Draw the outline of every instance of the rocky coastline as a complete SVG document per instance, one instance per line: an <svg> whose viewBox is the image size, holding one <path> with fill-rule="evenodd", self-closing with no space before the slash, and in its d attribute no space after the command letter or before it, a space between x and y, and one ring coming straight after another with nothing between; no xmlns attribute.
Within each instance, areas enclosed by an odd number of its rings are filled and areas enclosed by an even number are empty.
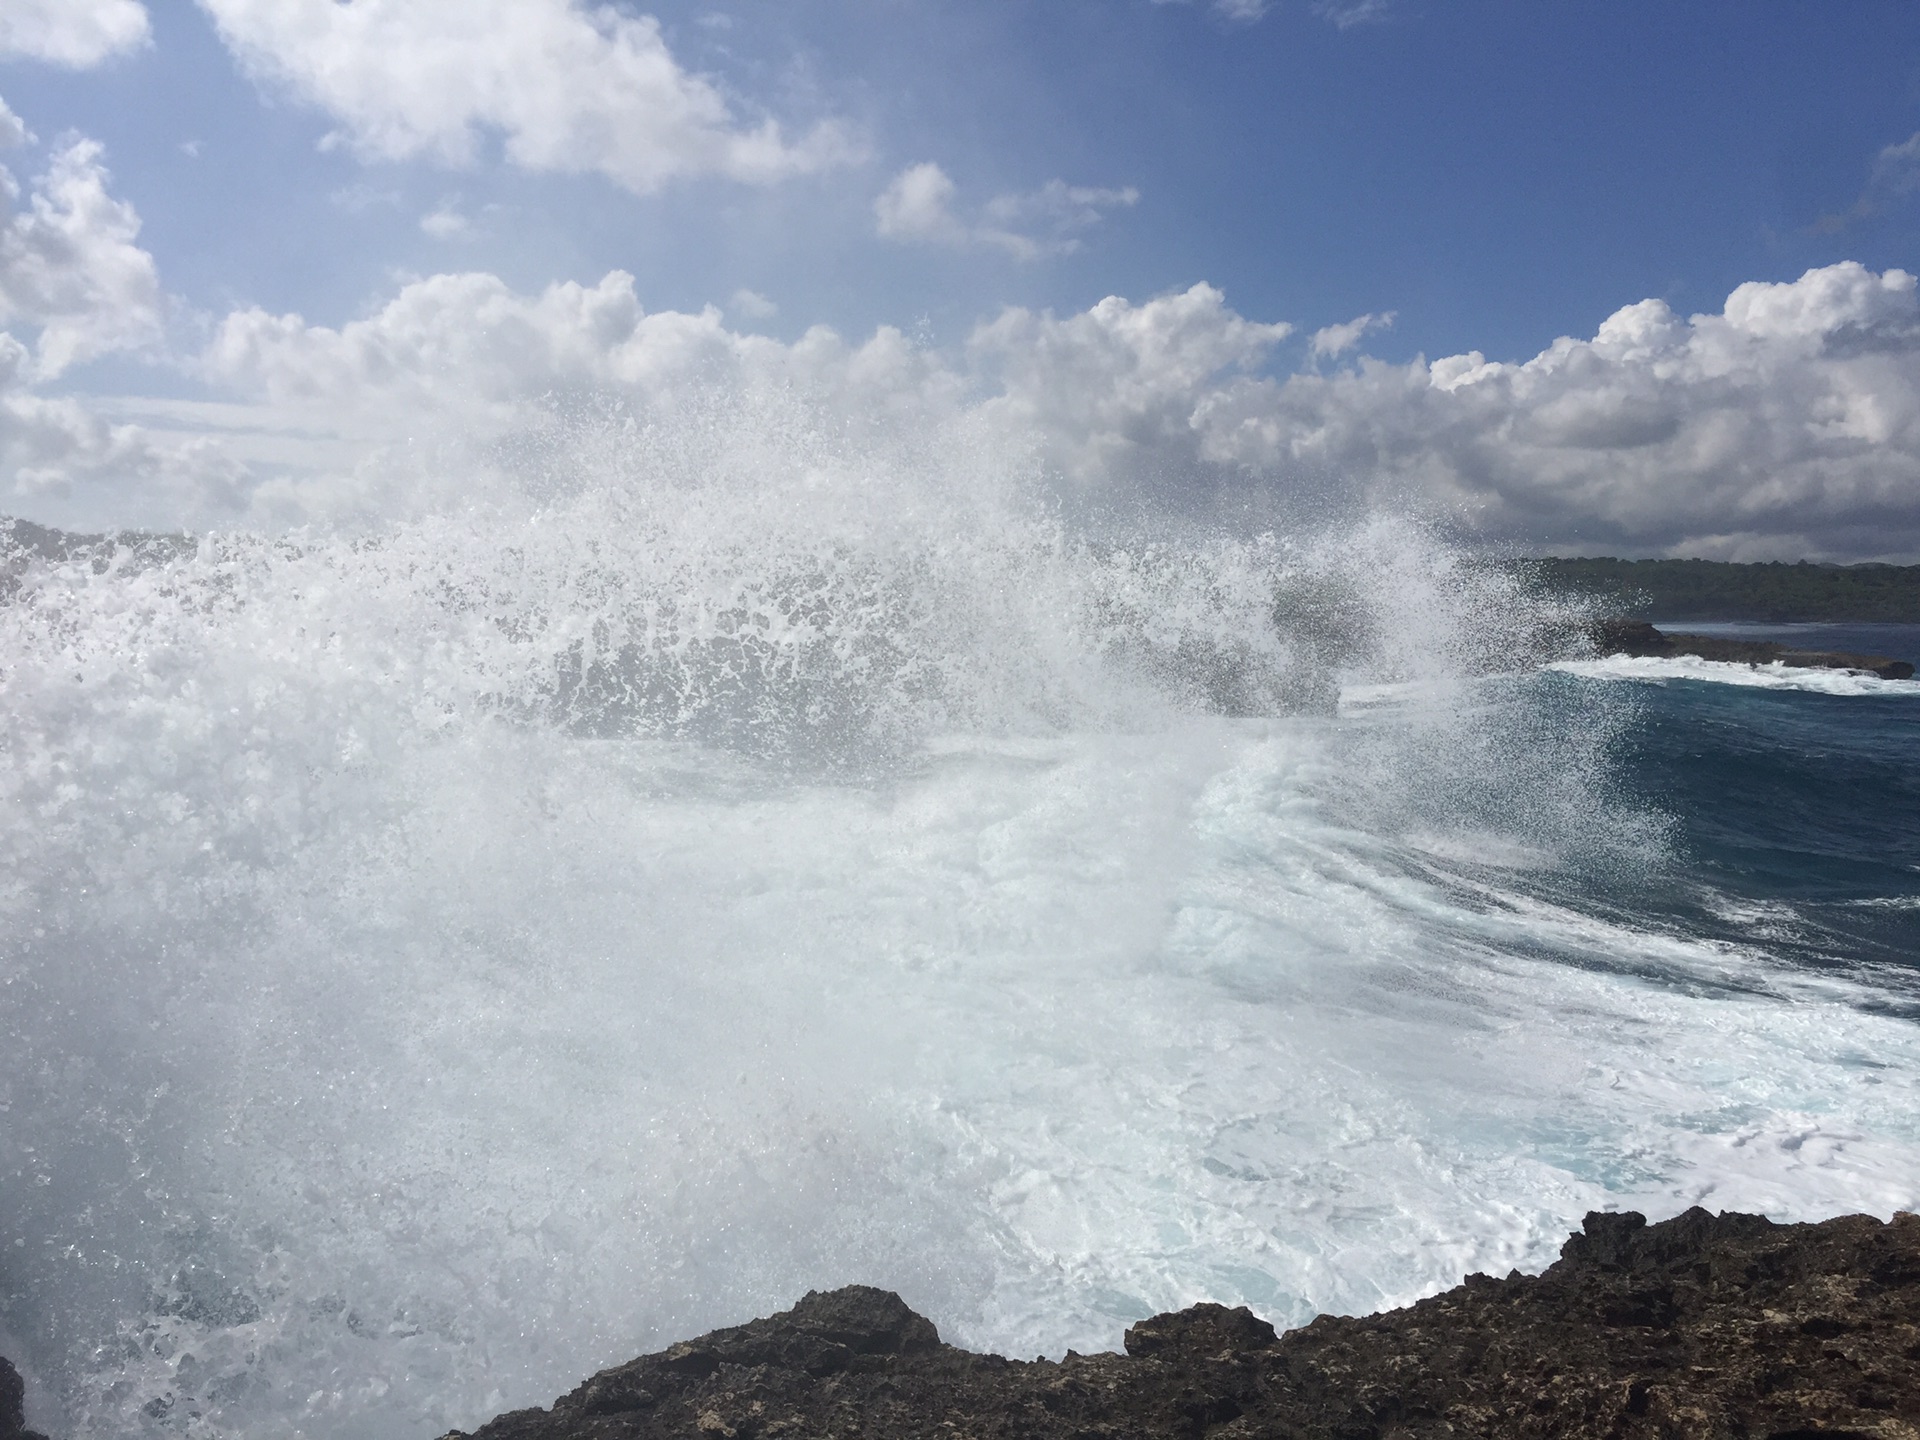
<svg viewBox="0 0 1920 1440"><path fill-rule="evenodd" d="M599 1373L545 1409L517 1410L440 1440L1105 1440L1431 1440L1464 1436L1527 1440L1920 1440L1920 1215L1846 1216L1815 1224L1778 1225L1761 1216L1693 1210L1651 1226L1637 1213L1591 1213L1542 1275L1468 1276L1461 1286L1401 1309L1363 1317L1322 1316L1284 1335L1246 1309L1204 1303L1139 1322L1125 1332L1125 1351L1024 1362L953 1347L895 1294L862 1285L809 1294L786 1312L701 1336ZM0 1359L0 1440L47 1440L25 1426L21 1376Z"/></svg>
<svg viewBox="0 0 1920 1440"><path fill-rule="evenodd" d="M1248 1311L1207 1304L1141 1321L1125 1333L1126 1352L1023 1362L953 1348L893 1293L860 1286L809 1295L787 1312L684 1342L597 1375L544 1410L520 1410L442 1440L798 1440L832 1436L1105 1440L1295 1437L1359 1440L1450 1436L1737 1440L1920 1440L1920 1215L1901 1214L1888 1224L1863 1215L1798 1226L1695 1209L1657 1225L1636 1214L1592 1213L1543 1275L1471 1276L1457 1288L1397 1311L1357 1318L1323 1317L1283 1336Z"/></svg>
<svg viewBox="0 0 1920 1440"><path fill-rule="evenodd" d="M1596 625L1592 638L1597 654L1639 657L1691 656L1713 661L1759 665L1778 664L1791 668L1839 669L1873 674L1888 679L1911 679L1916 671L1912 662L1883 656L1795 649L1775 642L1749 641L1681 632L1663 632L1647 622L1631 620L1609 620Z"/></svg>

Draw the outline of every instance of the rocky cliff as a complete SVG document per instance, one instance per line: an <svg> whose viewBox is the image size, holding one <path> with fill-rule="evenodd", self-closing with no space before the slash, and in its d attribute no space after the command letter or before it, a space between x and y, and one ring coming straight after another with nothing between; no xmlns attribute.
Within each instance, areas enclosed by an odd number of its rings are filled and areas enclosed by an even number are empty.
<svg viewBox="0 0 1920 1440"><path fill-rule="evenodd" d="M1778 1226L1761 1217L1694 1210L1651 1227L1637 1214L1592 1214L1544 1275L1471 1276L1458 1288L1398 1311L1360 1318L1323 1317L1284 1336L1246 1310L1204 1305L1138 1323L1125 1334L1126 1352L1023 1363L943 1345L933 1326L890 1293L860 1286L810 1295L783 1314L714 1333L599 1374L546 1410L514 1411L483 1426L469 1440L771 1440L775 1437L1055 1437L1096 1440L1160 1437L1565 1437L1805 1440L1815 1436L1920 1440L1920 1216L1846 1217L1815 1225Z"/></svg>

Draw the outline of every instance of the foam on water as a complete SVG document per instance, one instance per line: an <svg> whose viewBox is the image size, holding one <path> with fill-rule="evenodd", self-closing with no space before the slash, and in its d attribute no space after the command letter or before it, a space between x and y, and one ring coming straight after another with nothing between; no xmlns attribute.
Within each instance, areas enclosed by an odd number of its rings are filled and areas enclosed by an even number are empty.
<svg viewBox="0 0 1920 1440"><path fill-rule="evenodd" d="M425 1436L558 1393L598 1366L856 1279L898 1289L955 1340L1025 1353L1111 1346L1131 1318L1201 1298L1249 1304L1281 1323L1400 1302L1479 1270L1541 1264L1588 1207L1708 1203L1796 1216L1914 1204L1920 1165L1920 1034L1843 980L1794 974L1756 951L1606 921L1527 885L1530 874L1627 875L1660 865L1665 822L1611 798L1608 755L1633 695L1469 675L1551 616L1406 525L1377 521L1304 539L1081 540L1040 504L922 465L919 481L831 455L808 463L649 472L352 536L210 537L177 552L21 560L0 624L4 706L0 1318L51 1426L87 1435Z"/></svg>
<svg viewBox="0 0 1920 1440"><path fill-rule="evenodd" d="M1775 690L1793 690L1844 696L1920 697L1920 679L1893 680L1857 671L1791 667L1780 663L1752 664L1711 661L1690 656L1640 657L1617 655L1598 659L1560 661L1554 667L1569 673L1595 677L1653 682L1689 680Z"/></svg>

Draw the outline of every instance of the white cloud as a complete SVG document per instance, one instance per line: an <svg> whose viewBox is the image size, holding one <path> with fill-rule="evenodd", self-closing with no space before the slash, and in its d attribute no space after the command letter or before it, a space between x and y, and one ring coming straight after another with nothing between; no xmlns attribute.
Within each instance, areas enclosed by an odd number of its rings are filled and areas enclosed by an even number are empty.
<svg viewBox="0 0 1920 1440"><path fill-rule="evenodd" d="M920 434L919 422L957 415L963 381L889 327L856 346L818 326L791 344L728 329L719 311L647 313L638 301L631 276L616 270L591 287L561 282L532 295L515 292L493 274L440 275L405 286L379 313L334 329L255 309L234 313L223 323L200 363L205 378L242 398L222 419L229 431L247 430L256 454L278 446L282 463L262 466L252 506L260 523L400 514L471 498L490 482L490 445L519 445L543 454L557 414L576 402L591 411L609 397L652 417L711 416L730 406L802 407ZM754 447L754 426L732 420L696 426L710 444ZM424 474L414 456L441 455ZM782 463L754 453L750 464Z"/></svg>
<svg viewBox="0 0 1920 1440"><path fill-rule="evenodd" d="M1251 383L1208 397L1195 413L1203 455L1263 472L1347 475L1373 494L1405 494L1448 509L1485 533L1606 553L1629 550L1731 557L1920 555L1920 306L1913 277L1895 269L1878 276L1850 262L1808 272L1795 282L1740 285L1719 313L1680 318L1661 300L1640 301L1609 316L1591 340L1562 339L1523 365L1490 362L1477 352L1397 367L1367 360L1340 374Z"/></svg>
<svg viewBox="0 0 1920 1440"><path fill-rule="evenodd" d="M1878 154L1873 171L1873 183L1893 193L1900 194L1911 193L1920 188L1920 131L1902 142L1885 146Z"/></svg>
<svg viewBox="0 0 1920 1440"><path fill-rule="evenodd" d="M1292 326L1249 322L1226 306L1222 292L1204 284L1137 305L1111 296L1087 311L1064 318L1013 308L976 330L969 347L976 361L994 372L1001 392L984 405L999 423L1041 434L1054 463L1084 484L1121 471L1189 471L1197 457L1196 407L1234 374L1257 365Z"/></svg>
<svg viewBox="0 0 1920 1440"><path fill-rule="evenodd" d="M1112 208L1135 205L1140 195L1133 187L1113 189L1070 186L1057 178L1036 191L996 196L983 207L978 222L965 222L952 210L957 188L937 163L926 162L903 169L874 202L877 233L884 238L962 248L996 248L1022 261L1072 252L1080 247L1079 233L1099 223Z"/></svg>
<svg viewBox="0 0 1920 1440"><path fill-rule="evenodd" d="M14 148L31 142L34 137L24 123L11 109L4 100L0 98L0 148Z"/></svg>
<svg viewBox="0 0 1920 1440"><path fill-rule="evenodd" d="M1324 327L1313 334L1310 343L1310 353L1315 357L1334 358L1356 347L1366 334L1381 329L1390 328L1395 318L1395 311L1376 314L1365 314L1343 323Z"/></svg>
<svg viewBox="0 0 1920 1440"><path fill-rule="evenodd" d="M1056 178L1034 192L997 196L984 209L984 223L974 231L980 243L1001 247L1020 259L1034 259L1043 255L1072 253L1080 247L1079 233L1101 222L1111 209L1134 206L1140 197L1135 187L1109 188L1070 186Z"/></svg>
<svg viewBox="0 0 1920 1440"><path fill-rule="evenodd" d="M883 328L866 346L851 350L826 327L816 327L792 345L728 330L719 311L647 313L638 300L631 275L614 270L593 286L559 282L532 296L513 291L497 276L481 273L439 275L407 285L378 314L334 329L254 308L228 315L200 362L207 378L292 414L328 416L371 437L414 433L435 416L456 416L462 427L510 426L535 413L555 392L613 390L664 404L754 380L856 390L883 410L901 394L886 376L912 377L908 390L939 370L937 358L911 351L896 331Z"/></svg>
<svg viewBox="0 0 1920 1440"><path fill-rule="evenodd" d="M76 69L89 68L148 43L150 36L149 16L138 0L7 0L0 8L0 58L19 57Z"/></svg>
<svg viewBox="0 0 1920 1440"><path fill-rule="evenodd" d="M925 162L905 168L873 202L878 232L883 238L965 244L968 232L949 209L957 187L937 163Z"/></svg>
<svg viewBox="0 0 1920 1440"><path fill-rule="evenodd" d="M1492 363L1476 352L1395 366L1363 357L1335 373L1271 377L1261 366L1289 327L1245 319L1208 285L1136 304L1115 296L1066 317L1012 308L979 327L961 356L921 350L890 329L857 346L818 328L791 345L729 330L718 312L645 314L626 275L521 296L490 275L441 276L406 287L380 314L333 331L253 310L229 318L207 358L208 372L303 424L349 417L368 441L418 435L436 414L461 434L500 435L537 422L541 397L580 391L621 395L646 410L701 404L711 395L795 391L844 416L930 427L961 421L1043 460L1078 489L1120 486L1176 494L1197 483L1285 494L1333 491L1356 500L1436 509L1488 536L1593 550L1849 558L1920 554L1920 305L1912 276L1847 264L1814 271L1791 283L1742 285L1719 313L1682 318L1656 299L1621 308L1588 340L1563 339L1524 364Z"/></svg>
<svg viewBox="0 0 1920 1440"><path fill-rule="evenodd" d="M735 291L727 306L728 313L749 321L773 319L778 314L779 306L768 297L750 289L742 288Z"/></svg>
<svg viewBox="0 0 1920 1440"><path fill-rule="evenodd" d="M469 218L460 210L457 200L449 199L444 201L434 210L423 216L419 222L419 228L432 238L448 241L468 241L478 238L478 232Z"/></svg>
<svg viewBox="0 0 1920 1440"><path fill-rule="evenodd" d="M1562 339L1525 363L1492 362L1476 352L1393 365L1360 355L1336 371L1274 376L1264 366L1289 327L1246 319L1207 285L1137 303L1116 296L1067 316L1012 308L981 324L960 352L930 351L888 327L855 344L820 326L790 344L730 328L719 311L646 313L627 274L520 294L492 274L441 275L407 285L378 313L334 329L255 309L229 315L200 362L206 379L236 396L218 420L230 450L255 460L253 521L393 514L469 499L482 467L437 459L397 471L379 456L430 455L445 440L537 456L559 408L611 399L639 418L687 415L713 444L774 447L741 463L776 463L794 435L890 435L942 447L950 436L1038 460L1074 494L1179 499L1238 486L1249 496L1310 496L1435 511L1489 538L1605 553L1689 553L1731 557L1920 558L1920 293L1912 276L1845 264L1735 289L1719 312L1683 318L1657 299L1620 308L1588 339ZM735 419L754 405L812 407L763 432ZM1363 345L1337 333L1324 342L1348 356Z"/></svg>
<svg viewBox="0 0 1920 1440"><path fill-rule="evenodd" d="M109 352L140 347L157 339L161 331L160 291L152 257L135 243L141 224L132 206L109 195L99 144L82 138L54 154L48 171L36 180L25 209L16 211L9 202L0 236L0 324L24 324L38 329L36 372L43 378L55 376L71 365ZM0 169L6 202L18 200L18 185Z"/></svg>
<svg viewBox="0 0 1920 1440"><path fill-rule="evenodd" d="M391 161L425 156L453 166L474 163L484 134L498 132L510 162L531 170L602 174L642 194L678 178L711 173L757 184L849 162L859 149L842 126L827 121L792 141L774 120L744 124L714 83L683 70L669 51L656 19L555 0L202 0L231 50L260 79L285 86L328 112L340 125L339 138L364 156Z"/></svg>
<svg viewBox="0 0 1920 1440"><path fill-rule="evenodd" d="M1920 190L1920 131L1905 140L1884 146L1875 157L1866 187L1852 205L1843 211L1822 216L1812 227L1816 232L1830 234L1842 232L1855 223L1878 216L1888 201L1911 195Z"/></svg>
<svg viewBox="0 0 1920 1440"><path fill-rule="evenodd" d="M134 426L107 424L74 399L37 396L24 384L30 369L28 351L14 338L0 333L0 512L30 513L50 522L88 527L105 513L113 524L170 524L182 517L234 516L243 495L241 471L213 442L199 436L171 443Z"/></svg>
<svg viewBox="0 0 1920 1440"><path fill-rule="evenodd" d="M1261 19L1270 7L1270 0L1213 0L1212 9L1226 19L1238 22L1251 22ZM1190 0L1152 0L1156 4L1186 4Z"/></svg>
<svg viewBox="0 0 1920 1440"><path fill-rule="evenodd" d="M1313 13L1343 30L1358 25L1384 21L1391 14L1391 0L1317 0L1312 6ZM1251 23L1262 19L1272 7L1271 0L1212 0L1211 9L1225 20L1240 23ZM1192 0L1152 0L1156 4L1187 4Z"/></svg>
<svg viewBox="0 0 1920 1440"><path fill-rule="evenodd" d="M1389 0L1318 0L1313 12L1343 30L1359 25L1384 22L1390 14Z"/></svg>

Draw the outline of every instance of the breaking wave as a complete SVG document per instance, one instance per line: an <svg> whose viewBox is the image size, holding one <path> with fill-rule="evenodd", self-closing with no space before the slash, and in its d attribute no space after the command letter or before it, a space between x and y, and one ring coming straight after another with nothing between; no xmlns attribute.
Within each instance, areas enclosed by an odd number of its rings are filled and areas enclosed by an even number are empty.
<svg viewBox="0 0 1920 1440"><path fill-rule="evenodd" d="M0 1345L25 1362L43 1424L91 1436L424 1436L557 1393L597 1366L850 1280L896 1287L955 1339L1023 1352L1112 1345L1131 1318L1204 1297L1249 1305L1283 1323L1406 1300L1477 1269L1539 1263L1587 1207L1718 1202L1796 1214L1910 1204L1920 1154L1912 1024L1862 1005L1862 984L1592 902L1658 882L1672 862L1672 817L1620 785L1617 756L1643 702L1628 688L1533 671L1532 658L1580 619L1393 518L1247 537L1174 524L1086 526L1013 462L959 442L900 450L761 433L652 438L613 428L515 490L367 531L73 541L14 527L0 612L0 1034Z"/></svg>

